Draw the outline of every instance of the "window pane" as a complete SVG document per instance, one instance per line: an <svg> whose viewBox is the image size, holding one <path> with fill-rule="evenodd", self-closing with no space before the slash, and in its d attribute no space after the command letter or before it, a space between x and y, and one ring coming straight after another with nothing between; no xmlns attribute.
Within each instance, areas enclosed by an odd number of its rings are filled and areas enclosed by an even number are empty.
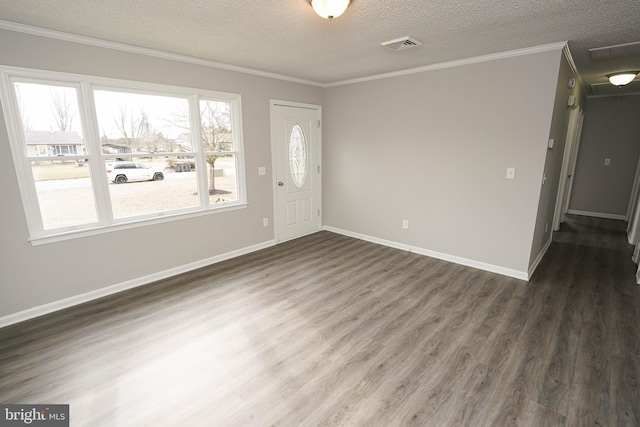
<svg viewBox="0 0 640 427"><path fill-rule="evenodd" d="M289 147L289 168L292 181L297 188L302 188L305 182L307 173L307 144L302 127L297 123L293 128L290 136Z"/></svg>
<svg viewBox="0 0 640 427"><path fill-rule="evenodd" d="M16 92L27 149L28 157L53 156L82 155L86 153L78 110L77 91L72 87L16 82L14 85Z"/></svg>
<svg viewBox="0 0 640 427"><path fill-rule="evenodd" d="M107 175L114 218L118 219L190 208L199 206L194 159L190 157L186 158L171 157L167 158L136 159L128 161L107 162Z"/></svg>
<svg viewBox="0 0 640 427"><path fill-rule="evenodd" d="M32 239L69 236L82 229L95 230L153 219L162 215L172 220L174 214L192 214L234 206L240 201L245 202L243 169L241 129L233 129L241 120L240 95L164 85L128 82L105 84L105 80L68 74L30 71L24 74L16 69L15 73L1 72L10 89L7 95L14 100L15 120L7 124L30 233ZM86 133L87 117L91 123L95 117L96 132ZM90 176L89 162L95 174ZM92 88L90 92L85 92L83 87Z"/></svg>
<svg viewBox="0 0 640 427"><path fill-rule="evenodd" d="M126 160L127 155L138 153L169 153L192 152L191 134L190 129L188 100L183 98L153 95L148 95L102 90L95 90L94 96L101 139L102 152L106 155L115 155Z"/></svg>
<svg viewBox="0 0 640 427"><path fill-rule="evenodd" d="M238 200L236 173L236 156L232 154L224 155L207 155L206 158L208 169L208 185L210 198L209 201L210 204L223 203Z"/></svg>
<svg viewBox="0 0 640 427"><path fill-rule="evenodd" d="M94 196L91 184L88 164L84 161L57 160L53 161L32 161L31 166L41 213L43 225L45 230L66 227L75 226L97 222L97 215Z"/></svg>
<svg viewBox="0 0 640 427"><path fill-rule="evenodd" d="M200 100L201 124L203 151L207 152L220 151L233 151L232 125L231 116L231 103L224 101Z"/></svg>

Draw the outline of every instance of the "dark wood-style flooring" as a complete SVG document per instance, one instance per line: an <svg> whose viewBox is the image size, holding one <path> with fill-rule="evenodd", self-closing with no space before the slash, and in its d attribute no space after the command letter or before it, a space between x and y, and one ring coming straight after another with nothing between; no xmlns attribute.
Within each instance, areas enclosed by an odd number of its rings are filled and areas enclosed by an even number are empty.
<svg viewBox="0 0 640 427"><path fill-rule="evenodd" d="M577 217L564 224L530 283L326 232L316 234L169 279L9 327L0 330L0 403L69 403L72 426L306 426L333 425L376 426L640 426L640 288L635 283L635 265L631 262L632 248L625 242L625 223Z"/></svg>

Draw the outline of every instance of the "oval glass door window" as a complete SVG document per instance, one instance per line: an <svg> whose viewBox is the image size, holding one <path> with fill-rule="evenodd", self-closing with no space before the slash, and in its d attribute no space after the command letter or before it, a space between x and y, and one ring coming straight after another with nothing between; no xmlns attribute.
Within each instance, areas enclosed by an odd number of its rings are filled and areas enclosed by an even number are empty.
<svg viewBox="0 0 640 427"><path fill-rule="evenodd" d="M289 144L289 158L290 172L293 183L298 188L302 188L305 182L307 174L307 144L302 127L298 123L292 128Z"/></svg>

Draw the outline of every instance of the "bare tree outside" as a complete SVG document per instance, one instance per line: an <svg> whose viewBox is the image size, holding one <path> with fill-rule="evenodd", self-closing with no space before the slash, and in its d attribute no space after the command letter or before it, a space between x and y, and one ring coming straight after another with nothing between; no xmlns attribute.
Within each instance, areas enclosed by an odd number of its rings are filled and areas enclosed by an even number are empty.
<svg viewBox="0 0 640 427"><path fill-rule="evenodd" d="M52 90L50 93L51 108L54 116L54 120L57 126L60 131L70 131L72 128L74 118L77 112L74 107L75 103L75 100L70 99L66 91Z"/></svg>
<svg viewBox="0 0 640 427"><path fill-rule="evenodd" d="M232 140L231 103L221 101L201 100L200 105L201 127L202 149L206 154L205 159L209 168L209 194L216 194L218 191L215 185L215 163L218 158L228 156L221 152L227 151L231 151L233 145ZM183 111L174 113L171 119L171 124L176 127L183 129L190 134L190 123L189 116L187 111Z"/></svg>
<svg viewBox="0 0 640 427"><path fill-rule="evenodd" d="M114 125L123 137L125 144L136 151L151 153L169 151L169 147L174 147L175 143L165 136L152 125L148 115L142 106L136 113L125 103L120 103L117 110L113 115Z"/></svg>
<svg viewBox="0 0 640 427"><path fill-rule="evenodd" d="M148 124L148 117L142 108L136 113L130 110L129 106L125 103L120 103L117 111L113 114L114 125L123 136L125 144L131 148L135 148L136 144L144 131L145 124Z"/></svg>
<svg viewBox="0 0 640 427"><path fill-rule="evenodd" d="M225 155L218 152L230 150L232 144L231 131L231 107L229 103L216 101L200 101L201 117L201 131L203 148L205 152L216 152L206 155L206 160L209 166L209 190L210 194L216 193L215 182L215 163L218 158Z"/></svg>
<svg viewBox="0 0 640 427"><path fill-rule="evenodd" d="M30 115L28 105L24 98L21 94L21 87L16 84L15 90L16 88L16 94L23 127L24 131L32 131L33 125Z"/></svg>

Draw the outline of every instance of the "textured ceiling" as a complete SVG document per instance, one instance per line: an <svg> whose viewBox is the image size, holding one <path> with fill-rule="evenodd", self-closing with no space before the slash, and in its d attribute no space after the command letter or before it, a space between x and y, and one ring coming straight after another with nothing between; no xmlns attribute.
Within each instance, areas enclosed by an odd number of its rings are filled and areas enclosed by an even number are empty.
<svg viewBox="0 0 640 427"><path fill-rule="evenodd" d="M606 82L605 74L625 69L640 69L640 56L593 62L587 49L640 41L640 5L638 0L603 1L599 0L476 0L472 2L445 0L354 0L344 15L331 21L319 18L305 0L193 0L182 2L170 0L0 0L0 19L7 21L200 58L322 83L329 83L567 40L580 74L587 86ZM422 42L423 46L398 52L381 47L380 42L410 35Z"/></svg>

